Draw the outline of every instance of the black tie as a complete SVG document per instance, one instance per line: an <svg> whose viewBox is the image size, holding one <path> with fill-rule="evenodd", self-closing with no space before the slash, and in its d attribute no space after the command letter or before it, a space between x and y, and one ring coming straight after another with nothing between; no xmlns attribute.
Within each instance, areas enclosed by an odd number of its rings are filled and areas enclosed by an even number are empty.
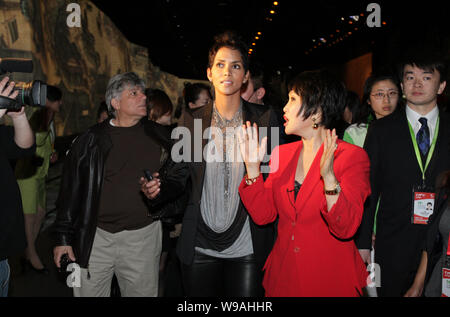
<svg viewBox="0 0 450 317"><path fill-rule="evenodd" d="M427 119L423 117L419 119L419 121L422 125L416 136L416 139L420 150L423 156L427 154L430 147L430 134L429 129L427 125Z"/></svg>

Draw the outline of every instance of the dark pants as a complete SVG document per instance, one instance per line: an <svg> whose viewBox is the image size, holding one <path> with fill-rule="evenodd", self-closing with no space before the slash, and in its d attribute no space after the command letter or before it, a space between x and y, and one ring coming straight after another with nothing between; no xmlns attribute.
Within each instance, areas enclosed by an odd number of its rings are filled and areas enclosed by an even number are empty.
<svg viewBox="0 0 450 317"><path fill-rule="evenodd" d="M182 273L185 292L187 297L261 297L264 295L262 287L262 273L253 255L239 258L227 259L218 258L196 253L192 265L182 265Z"/></svg>

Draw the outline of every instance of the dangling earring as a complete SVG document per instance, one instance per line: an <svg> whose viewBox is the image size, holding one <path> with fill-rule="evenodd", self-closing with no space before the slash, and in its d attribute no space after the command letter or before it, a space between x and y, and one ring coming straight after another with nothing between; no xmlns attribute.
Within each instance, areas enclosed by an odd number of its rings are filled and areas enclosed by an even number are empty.
<svg viewBox="0 0 450 317"><path fill-rule="evenodd" d="M316 120L318 119L314 118L312 119L313 123L313 129L316 130L318 129L319 125L320 124L316 123Z"/></svg>

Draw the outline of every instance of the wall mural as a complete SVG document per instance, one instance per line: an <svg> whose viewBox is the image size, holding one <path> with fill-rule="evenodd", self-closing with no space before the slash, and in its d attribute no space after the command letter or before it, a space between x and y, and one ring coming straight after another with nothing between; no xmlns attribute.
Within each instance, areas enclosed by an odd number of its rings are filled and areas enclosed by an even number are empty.
<svg viewBox="0 0 450 317"><path fill-rule="evenodd" d="M0 0L0 57L11 57L32 58L34 62L34 74L13 73L14 81L29 81L38 79L60 88L63 92L63 105L60 113L56 116L55 121L58 136L77 134L95 124L98 105L103 101L108 80L116 74L128 71L133 71L146 81L147 87L161 89L169 95L175 107L180 106L182 91L186 80L164 72L150 62L148 49L129 42L106 15L88 0L78 0L81 16L79 27L69 27L67 20L71 12L66 9L73 1L63 0ZM31 113L34 109L27 109L27 113Z"/></svg>

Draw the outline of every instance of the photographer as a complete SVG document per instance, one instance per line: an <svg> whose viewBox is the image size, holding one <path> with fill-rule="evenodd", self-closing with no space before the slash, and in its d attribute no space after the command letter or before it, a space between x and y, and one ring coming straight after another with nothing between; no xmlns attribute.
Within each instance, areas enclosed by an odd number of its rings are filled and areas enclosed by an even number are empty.
<svg viewBox="0 0 450 317"><path fill-rule="evenodd" d="M8 261L8 257L22 252L26 246L22 208L19 189L12 169L8 160L34 155L35 150L34 137L31 129L25 114L24 107L18 112L9 112L7 115L11 117L14 127L0 126L0 165L2 180L0 183L0 244L0 297L6 297L8 293L10 271ZM13 91L15 83L13 81L8 84L9 78L5 77L0 83L0 96L14 99L18 96L18 91ZM0 119L6 113L7 109L0 109Z"/></svg>
<svg viewBox="0 0 450 317"><path fill-rule="evenodd" d="M40 108L34 112L29 121L36 140L36 154L34 157L22 159L18 161L15 169L16 176L21 193L25 224L25 229L27 240L27 248L25 251L25 257L22 261L23 270L30 269L39 274L48 274L48 270L40 259L35 246L43 220L46 214L46 180L50 164L57 160L57 153L53 151L54 146L55 136L53 121L55 115L60 109L62 102L62 93L60 89L56 87L47 85L47 97L45 107Z"/></svg>

